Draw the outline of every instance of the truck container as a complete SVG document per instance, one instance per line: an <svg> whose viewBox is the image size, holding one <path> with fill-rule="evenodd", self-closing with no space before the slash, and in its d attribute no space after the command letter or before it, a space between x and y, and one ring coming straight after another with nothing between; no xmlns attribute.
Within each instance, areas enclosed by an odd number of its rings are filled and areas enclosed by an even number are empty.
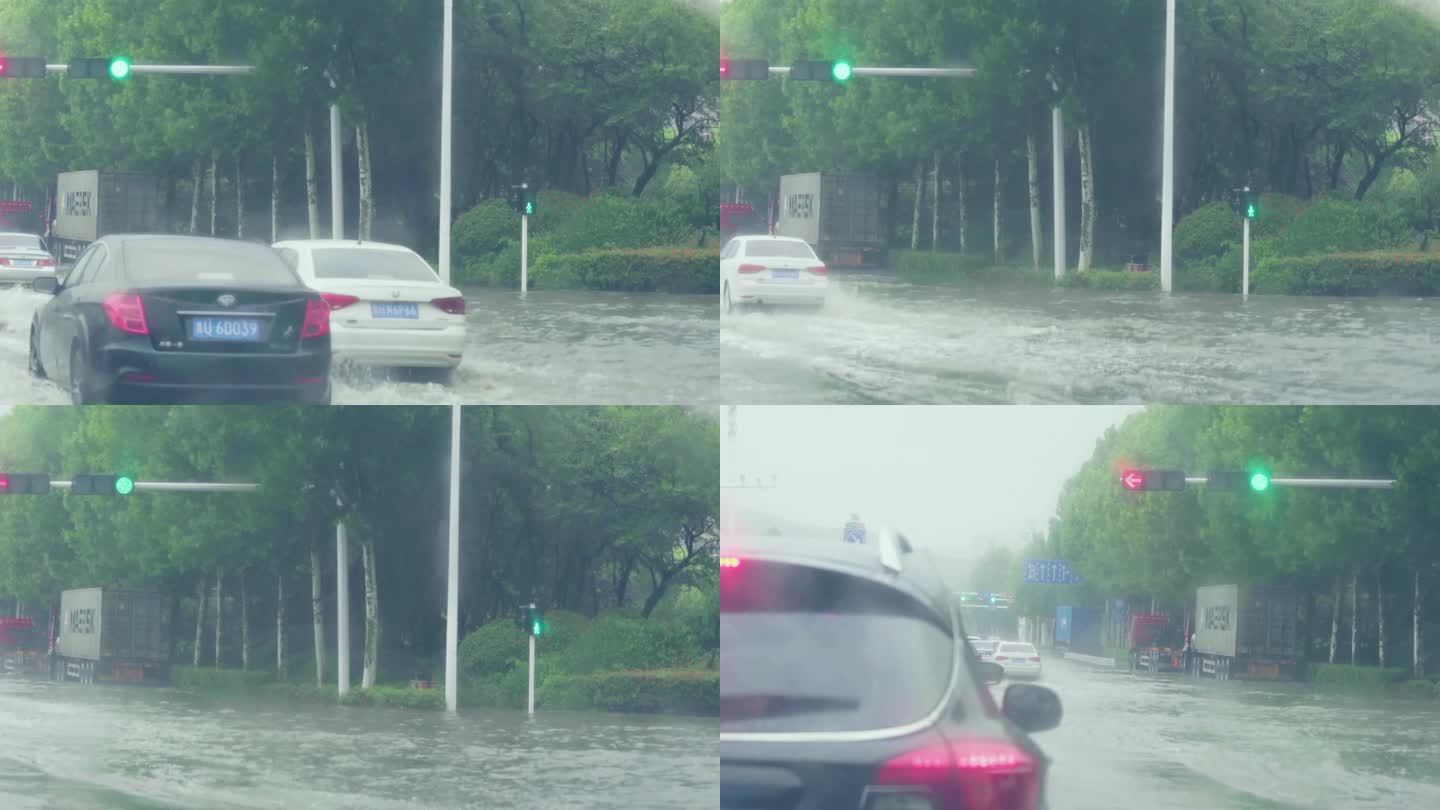
<svg viewBox="0 0 1440 810"><path fill-rule="evenodd" d="M51 673L58 679L92 683L98 680L135 683L167 680L170 643L170 616L168 600L158 593L117 588L89 588L64 591L61 596L58 633L51 662Z"/></svg>
<svg viewBox="0 0 1440 810"><path fill-rule="evenodd" d="M1190 674L1194 677L1236 678L1260 680L1294 679L1297 675L1297 598L1293 587L1278 585L1230 585L1201 586L1197 591Z"/></svg>
<svg viewBox="0 0 1440 810"><path fill-rule="evenodd" d="M89 244L107 235L121 233L153 233L164 231L162 200L159 181L153 176L139 173L98 171L92 170L62 173L57 178L52 251L60 262L72 263Z"/></svg>
<svg viewBox="0 0 1440 810"><path fill-rule="evenodd" d="M1056 608L1056 617L1054 637L1056 647L1075 652L1099 655L1102 651L1102 623L1103 619L1101 611L1091 608L1071 606L1061 606Z"/></svg>
<svg viewBox="0 0 1440 810"><path fill-rule="evenodd" d="M781 178L779 206L775 231L777 235L802 239L809 243L823 261L832 266L841 267L879 266L884 264L886 243L881 214L882 198L878 178L867 175L809 173L786 175Z"/></svg>

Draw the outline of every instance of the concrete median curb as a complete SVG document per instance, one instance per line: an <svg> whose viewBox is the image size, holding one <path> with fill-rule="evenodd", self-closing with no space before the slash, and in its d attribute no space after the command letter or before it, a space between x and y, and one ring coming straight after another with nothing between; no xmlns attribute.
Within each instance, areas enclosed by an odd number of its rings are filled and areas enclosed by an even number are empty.
<svg viewBox="0 0 1440 810"><path fill-rule="evenodd" d="M1068 652L1063 655L1063 659L1077 661L1095 666L1108 667L1115 667L1119 666L1117 659L1104 657L1073 653Z"/></svg>

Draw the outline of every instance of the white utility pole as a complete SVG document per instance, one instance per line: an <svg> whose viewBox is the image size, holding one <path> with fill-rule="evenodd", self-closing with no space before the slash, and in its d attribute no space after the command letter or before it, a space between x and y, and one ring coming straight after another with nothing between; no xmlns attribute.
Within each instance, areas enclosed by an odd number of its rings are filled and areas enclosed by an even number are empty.
<svg viewBox="0 0 1440 810"><path fill-rule="evenodd" d="M445 682L447 710L453 713L458 710L458 653L459 631L458 618L459 582L459 521L461 426L461 406L455 403L452 407L448 544Z"/></svg>
<svg viewBox="0 0 1440 810"><path fill-rule="evenodd" d="M332 239L344 239L344 208L343 199L344 189L343 180L341 115L339 106L337 102L330 107L330 137L331 177Z"/></svg>
<svg viewBox="0 0 1440 810"><path fill-rule="evenodd" d="M1065 192L1064 124L1062 111L1058 103L1052 109L1052 145L1053 157L1052 164L1054 267L1056 279L1063 278L1066 272L1066 227Z"/></svg>
<svg viewBox="0 0 1440 810"><path fill-rule="evenodd" d="M1161 290L1168 293L1172 291L1173 277L1173 261L1174 169L1175 61L1176 0L1167 0L1164 69L1163 154L1162 163Z"/></svg>
<svg viewBox="0 0 1440 810"><path fill-rule="evenodd" d="M342 696L348 693L350 686L349 668L350 662L349 650L348 609L348 546L344 520L336 522L337 594L337 626L338 648L337 671L338 693Z"/></svg>
<svg viewBox="0 0 1440 810"><path fill-rule="evenodd" d="M439 259L441 280L448 286L451 282L451 272L452 160L453 74L453 0L444 0L444 30L442 79L439 214Z"/></svg>
<svg viewBox="0 0 1440 810"><path fill-rule="evenodd" d="M529 635L529 662L528 685L528 714L532 717L534 713L535 693L536 642L536 638L532 629Z"/></svg>
<svg viewBox="0 0 1440 810"><path fill-rule="evenodd" d="M521 291L524 295L528 290L528 215L522 212L521 225Z"/></svg>
<svg viewBox="0 0 1440 810"><path fill-rule="evenodd" d="M1248 297L1249 280L1250 258L1250 220L1247 215L1243 220L1242 279L1242 300Z"/></svg>

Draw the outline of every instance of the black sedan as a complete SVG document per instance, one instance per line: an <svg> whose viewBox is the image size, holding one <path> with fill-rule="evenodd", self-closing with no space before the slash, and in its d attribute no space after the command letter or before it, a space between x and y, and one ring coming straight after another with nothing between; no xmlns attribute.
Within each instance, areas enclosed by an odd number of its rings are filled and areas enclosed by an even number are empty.
<svg viewBox="0 0 1440 810"><path fill-rule="evenodd" d="M36 377L47 377L67 387L75 404L164 401L241 402L295 401L325 405L330 399L329 373L331 358L329 307L266 245L200 237L153 235L113 235L89 245L63 280L42 277L35 282L35 291L54 295L34 316L30 338L30 369Z"/></svg>

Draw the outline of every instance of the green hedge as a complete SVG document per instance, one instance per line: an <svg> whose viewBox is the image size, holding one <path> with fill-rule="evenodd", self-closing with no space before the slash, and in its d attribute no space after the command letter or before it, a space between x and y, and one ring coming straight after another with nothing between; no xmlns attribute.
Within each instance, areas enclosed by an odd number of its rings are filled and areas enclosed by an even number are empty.
<svg viewBox="0 0 1440 810"><path fill-rule="evenodd" d="M939 251L893 251L892 264L898 277L907 282L918 284L1020 286L1049 286L1053 284L1053 273L1047 270L1038 272L1029 267L1009 266L994 266L989 256Z"/></svg>
<svg viewBox="0 0 1440 810"><path fill-rule="evenodd" d="M617 614L607 614L596 620L588 632L576 641L563 658L561 666L565 672L582 674L616 669L653 670L684 666L692 662L696 654L695 641L686 627L682 624L654 619L633 618Z"/></svg>
<svg viewBox="0 0 1440 810"><path fill-rule="evenodd" d="M1381 252L1370 252L1269 258L1252 269L1252 291L1262 293L1352 296L1387 294L1412 296L1437 294L1440 290L1440 254Z"/></svg>
<svg viewBox="0 0 1440 810"><path fill-rule="evenodd" d="M501 675L528 659L528 636L516 627L510 618L494 620L466 635L459 646L459 666L462 676L471 677ZM581 614L558 610L545 614L545 632L537 642L537 654L546 658L564 651L590 627L591 620Z"/></svg>
<svg viewBox="0 0 1440 810"><path fill-rule="evenodd" d="M228 669L224 668L179 666L171 668L171 682L176 688L212 691L251 691L275 682L275 675L272 671Z"/></svg>
<svg viewBox="0 0 1440 810"><path fill-rule="evenodd" d="M667 670L639 671L627 670L578 675L557 675L547 678L543 686L537 689L537 702L548 708L581 709L623 712L654 713L662 712L716 716L719 712L719 672L703 670Z"/></svg>
<svg viewBox="0 0 1440 810"><path fill-rule="evenodd" d="M1391 667L1383 669L1376 667L1356 666L1345 664L1312 663L1309 667L1309 676L1311 681L1318 686L1327 686L1344 688L1381 689L1409 679L1410 669L1402 667Z"/></svg>
<svg viewBox="0 0 1440 810"><path fill-rule="evenodd" d="M441 710L446 708L443 687L424 690L412 689L407 687L378 686L367 689L363 688L353 689L338 700L341 705L373 706L391 706L414 709Z"/></svg>
<svg viewBox="0 0 1440 810"><path fill-rule="evenodd" d="M593 250L578 253L553 254L542 257L534 265L529 275L529 282L533 288L583 288L596 290L693 294L715 294L719 291L718 255L717 251L694 248L650 248Z"/></svg>
<svg viewBox="0 0 1440 810"><path fill-rule="evenodd" d="M1138 290L1147 291L1159 289L1159 272L1136 272L1109 270L1091 270L1083 273L1068 273L1061 282L1061 286L1076 288L1087 288L1101 290Z"/></svg>
<svg viewBox="0 0 1440 810"><path fill-rule="evenodd" d="M1388 690L1400 697L1417 699L1440 700L1440 681L1428 679L1411 679L1392 684Z"/></svg>
<svg viewBox="0 0 1440 810"><path fill-rule="evenodd" d="M1278 255L1288 257L1318 254L1345 253L1396 249L1408 242L1409 234L1403 218L1371 204L1352 201L1320 200L1305 207L1295 220L1277 236Z"/></svg>

